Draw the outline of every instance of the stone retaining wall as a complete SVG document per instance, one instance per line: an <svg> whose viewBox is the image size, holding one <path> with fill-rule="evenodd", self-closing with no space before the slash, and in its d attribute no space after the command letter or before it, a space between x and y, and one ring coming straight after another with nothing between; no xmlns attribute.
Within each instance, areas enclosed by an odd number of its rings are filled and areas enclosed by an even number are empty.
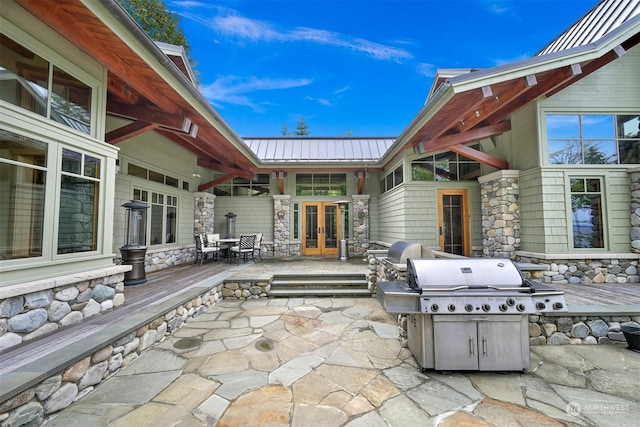
<svg viewBox="0 0 640 427"><path fill-rule="evenodd" d="M129 365L145 351L154 345L161 342L184 324L205 312L207 308L221 300L222 283L212 289L160 316L148 324L118 339L92 354L69 366L61 372L46 379L39 384L24 391L0 404L0 424L4 427L15 427L25 425L41 425L47 417L67 407L93 390L96 385L117 373L119 369Z"/></svg>
<svg viewBox="0 0 640 427"><path fill-rule="evenodd" d="M620 284L627 283L640 283L639 264L638 259L581 259L563 260L557 259L549 260L530 257L518 256L515 262L539 264L544 270L531 272L531 277L538 280L544 284L567 284L616 283Z"/></svg>
<svg viewBox="0 0 640 427"><path fill-rule="evenodd" d="M60 327L80 322L99 313L124 304L124 274L128 267L113 267L113 268L59 277L53 279L20 284L20 288L32 290L32 292L10 296L0 300L0 351L56 330ZM9 289L2 289L9 294Z"/></svg>
<svg viewBox="0 0 640 427"><path fill-rule="evenodd" d="M259 281L230 281L224 283L221 292L222 298L247 299L252 299L267 298L271 286L269 282Z"/></svg>
<svg viewBox="0 0 640 427"><path fill-rule="evenodd" d="M529 327L530 345L554 345L577 344L627 344L621 330L621 326L629 326L640 327L640 316L563 316L529 315Z"/></svg>

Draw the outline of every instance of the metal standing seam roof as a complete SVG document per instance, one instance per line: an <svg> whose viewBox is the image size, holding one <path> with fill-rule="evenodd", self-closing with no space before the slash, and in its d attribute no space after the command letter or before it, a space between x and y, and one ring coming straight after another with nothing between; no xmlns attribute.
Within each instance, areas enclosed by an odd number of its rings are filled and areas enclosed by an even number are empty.
<svg viewBox="0 0 640 427"><path fill-rule="evenodd" d="M396 139L395 137L366 137L360 138L346 137L342 138L284 137L266 138L243 138L244 144L264 163L303 163L326 162L377 162L391 146Z"/></svg>
<svg viewBox="0 0 640 427"><path fill-rule="evenodd" d="M640 14L640 0L603 0L595 6L579 19L565 31L557 37L536 55L539 56L561 51L575 47L585 45L597 41L605 35L617 28L622 24L635 16Z"/></svg>

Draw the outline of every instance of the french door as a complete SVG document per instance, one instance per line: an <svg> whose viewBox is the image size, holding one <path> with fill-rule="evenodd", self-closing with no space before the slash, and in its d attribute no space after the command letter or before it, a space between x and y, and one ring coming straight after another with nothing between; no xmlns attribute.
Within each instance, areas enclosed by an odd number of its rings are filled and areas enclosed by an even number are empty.
<svg viewBox="0 0 640 427"><path fill-rule="evenodd" d="M338 255L338 242L342 236L339 236L340 222L338 207L336 204L329 202L304 202L303 205L302 255Z"/></svg>
<svg viewBox="0 0 640 427"><path fill-rule="evenodd" d="M468 190L438 190L439 224L439 245L441 251L466 256L470 256L469 222L468 194Z"/></svg>

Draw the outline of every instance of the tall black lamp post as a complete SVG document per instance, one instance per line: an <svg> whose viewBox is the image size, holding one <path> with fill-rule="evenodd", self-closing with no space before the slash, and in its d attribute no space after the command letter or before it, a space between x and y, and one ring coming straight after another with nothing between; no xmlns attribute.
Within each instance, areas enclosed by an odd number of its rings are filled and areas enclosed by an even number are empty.
<svg viewBox="0 0 640 427"><path fill-rule="evenodd" d="M124 285L136 285L143 284L147 282L144 264L147 249L146 242L146 213L149 206L145 203L137 200L133 200L122 205L126 210L126 220L125 243L120 249L123 264L132 265L132 270L126 273L125 272Z"/></svg>

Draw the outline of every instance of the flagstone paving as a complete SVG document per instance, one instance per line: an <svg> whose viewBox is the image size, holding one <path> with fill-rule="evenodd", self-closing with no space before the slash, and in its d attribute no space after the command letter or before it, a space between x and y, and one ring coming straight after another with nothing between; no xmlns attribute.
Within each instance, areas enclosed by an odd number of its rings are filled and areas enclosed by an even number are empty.
<svg viewBox="0 0 640 427"><path fill-rule="evenodd" d="M472 373L421 371L408 349L400 345L394 318L383 310L377 300L364 298L293 298L240 301L224 300L141 356L47 421L47 426L295 426L334 427L433 426L450 427L473 426L636 426L640 415L640 355L620 345L566 346L531 347L532 368L529 373Z"/></svg>

